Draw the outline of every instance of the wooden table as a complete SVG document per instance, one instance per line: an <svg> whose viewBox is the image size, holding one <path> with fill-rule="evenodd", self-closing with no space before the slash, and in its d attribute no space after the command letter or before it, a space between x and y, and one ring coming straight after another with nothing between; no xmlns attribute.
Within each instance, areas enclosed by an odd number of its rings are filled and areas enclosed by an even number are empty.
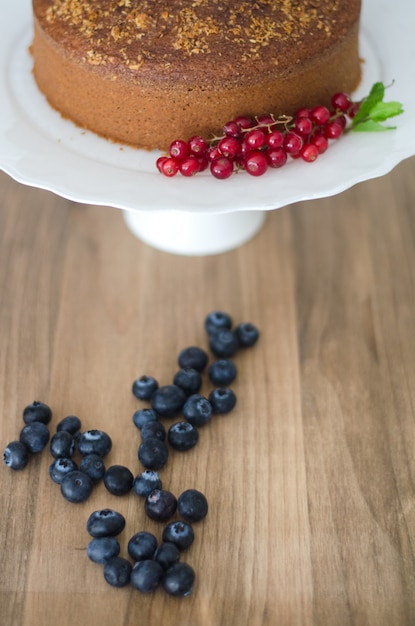
<svg viewBox="0 0 415 626"><path fill-rule="evenodd" d="M132 381L143 374L153 374L163 385L173 381L179 351L190 344L208 348L203 318L216 308L229 312L236 322L251 321L262 331L258 344L235 355L239 375L233 386L239 400L233 413L215 417L201 430L199 444L188 453L173 452L161 474L163 486L177 495L191 487L207 494L209 515L194 526L196 540L182 557L196 572L195 590L188 598L171 598L161 589L148 596L130 588L114 589L103 580L102 567L88 560L86 521L92 511L110 506L126 516L126 528L120 537L122 555L132 533L148 529L160 539L163 525L147 519L139 496L115 497L100 484L86 503L68 504L47 473L52 459L48 449L33 458L25 470L17 473L1 464L1 522L0 613L2 626L102 625L225 626L414 626L415 616L415 158L411 158L383 178L363 183L333 198L297 204L271 213L259 235L235 251L204 258L175 256L152 249L129 234L119 210L75 204L44 191L24 187L1 174L0 247L0 435L3 448L20 434L23 408L37 398L52 407L51 434L64 415L79 415L85 429L107 430L114 443L106 464L124 464L136 474L142 470L136 455L141 436L131 421L134 411L146 405L131 394ZM211 388L204 381L203 394Z"/></svg>

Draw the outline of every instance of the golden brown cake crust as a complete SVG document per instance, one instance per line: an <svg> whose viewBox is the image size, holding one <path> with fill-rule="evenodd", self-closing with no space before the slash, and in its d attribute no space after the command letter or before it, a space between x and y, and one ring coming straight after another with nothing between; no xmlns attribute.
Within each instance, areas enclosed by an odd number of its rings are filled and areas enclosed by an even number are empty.
<svg viewBox="0 0 415 626"><path fill-rule="evenodd" d="M52 105L79 124L116 140L144 147L166 147L170 140L186 132L195 133L210 132L232 116L240 114L258 114L270 111L288 113L296 106L326 100L334 90L355 88L359 80L358 38L360 0L266 0L233 2L222 0L173 0L167 1L135 0L33 0L35 31L33 48L35 78ZM159 136L154 136L154 120L160 116L160 106L166 110L165 127ZM94 101L106 119L99 122ZM153 139L148 132L152 125Z"/></svg>

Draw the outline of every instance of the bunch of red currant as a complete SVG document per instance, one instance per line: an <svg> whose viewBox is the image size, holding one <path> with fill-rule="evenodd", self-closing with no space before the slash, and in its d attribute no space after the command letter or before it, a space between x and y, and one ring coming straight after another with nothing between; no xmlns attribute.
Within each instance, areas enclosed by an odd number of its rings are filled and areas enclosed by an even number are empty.
<svg viewBox="0 0 415 626"><path fill-rule="evenodd" d="M177 139L171 143L168 154L157 159L156 165L160 172L167 177L175 176L179 172L185 176L191 176L208 169L215 178L222 179L228 178L232 173L244 170L253 176L260 176L269 168L281 168L287 161L288 157L295 159L300 158L307 162L314 162L318 156L326 151L330 140L338 139L344 132L347 122L347 117L352 120L360 105L354 101L345 93L336 93L331 99L332 109L319 105L312 108L300 108L293 117L287 116L262 115L253 119L243 115L225 124L223 128L223 136L207 140L199 136L194 136L187 141Z"/></svg>

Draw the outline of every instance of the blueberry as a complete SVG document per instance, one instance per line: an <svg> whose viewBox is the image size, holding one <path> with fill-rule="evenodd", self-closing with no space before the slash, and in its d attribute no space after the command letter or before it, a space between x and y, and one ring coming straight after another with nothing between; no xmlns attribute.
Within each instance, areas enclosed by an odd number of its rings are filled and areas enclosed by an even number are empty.
<svg viewBox="0 0 415 626"><path fill-rule="evenodd" d="M112 465L106 470L103 481L106 488L112 495L121 496L126 494L131 491L134 479L132 472L127 467L120 465Z"/></svg>
<svg viewBox="0 0 415 626"><path fill-rule="evenodd" d="M103 509L92 512L87 521L86 528L88 533L95 538L107 536L115 536L121 533L125 527L125 519L123 515L111 509Z"/></svg>
<svg viewBox="0 0 415 626"><path fill-rule="evenodd" d="M149 421L157 420L158 416L154 410L150 408L145 408L136 411L133 415L132 419L135 426L140 430L142 429L143 425Z"/></svg>
<svg viewBox="0 0 415 626"><path fill-rule="evenodd" d="M201 520L207 515L208 509L208 503L206 498L203 493L195 489L188 489L179 496L177 509L181 517L188 522L193 523Z"/></svg>
<svg viewBox="0 0 415 626"><path fill-rule="evenodd" d="M177 506L177 499L170 491L159 489L154 489L147 497L145 503L145 512L150 518L156 521L165 521L171 517L172 517L176 510Z"/></svg>
<svg viewBox="0 0 415 626"><path fill-rule="evenodd" d="M212 418L212 407L208 399L198 394L193 394L187 400L183 407L182 413L184 418L194 426L203 426Z"/></svg>
<svg viewBox="0 0 415 626"><path fill-rule="evenodd" d="M67 431L63 430L54 434L50 442L50 450L51 454L55 459L60 458L68 458L72 457L75 451L75 440L72 434Z"/></svg>
<svg viewBox="0 0 415 626"><path fill-rule="evenodd" d="M168 459L168 449L165 443L155 437L145 439L140 445L138 451L138 457L140 462L146 469L157 470L161 469L166 463Z"/></svg>
<svg viewBox="0 0 415 626"><path fill-rule="evenodd" d="M218 331L210 336L209 343L210 348L214 355L219 358L229 358L233 356L237 351L239 344L237 337L235 335L231 330L224 329Z"/></svg>
<svg viewBox="0 0 415 626"><path fill-rule="evenodd" d="M131 563L127 559L117 556L108 560L104 565L104 577L107 583L115 587L124 587L130 583L131 572L132 568Z"/></svg>
<svg viewBox="0 0 415 626"><path fill-rule="evenodd" d="M66 500L72 503L80 503L86 501L91 494L92 493L93 485L92 481L89 476L79 470L75 470L68 473L63 479L61 483L61 493Z"/></svg>
<svg viewBox="0 0 415 626"><path fill-rule="evenodd" d="M243 347L250 347L254 345L257 341L259 337L259 332L256 326L251 323L241 323L236 327L234 331L239 343Z"/></svg>
<svg viewBox="0 0 415 626"><path fill-rule="evenodd" d="M164 570L168 569L171 565L179 561L180 557L180 551L174 543L170 542L162 542L157 549L154 555L154 560L160 564Z"/></svg>
<svg viewBox="0 0 415 626"><path fill-rule="evenodd" d="M25 468L29 461L29 452L25 444L20 441L13 441L8 444L4 451L3 458L5 464L12 469L16 470L20 470Z"/></svg>
<svg viewBox="0 0 415 626"><path fill-rule="evenodd" d="M175 375L173 379L173 383L182 389L185 393L188 396L198 392L202 384L202 379L200 373L195 369L191 367L187 367L185 368L181 368Z"/></svg>
<svg viewBox="0 0 415 626"><path fill-rule="evenodd" d="M202 348L194 346L190 346L180 351L178 358L178 363L181 368L192 368L200 372L204 370L208 362L208 355Z"/></svg>
<svg viewBox="0 0 415 626"><path fill-rule="evenodd" d="M205 319L205 330L209 335L221 329L232 329L232 318L227 313L220 311L214 311L209 313Z"/></svg>
<svg viewBox="0 0 415 626"><path fill-rule="evenodd" d="M152 559L157 548L157 539L151 532L142 531L133 535L130 539L127 547L128 553L133 560L136 561Z"/></svg>
<svg viewBox="0 0 415 626"><path fill-rule="evenodd" d="M105 474L106 468L102 457L96 454L89 454L81 458L79 469L88 475L95 484L102 480Z"/></svg>
<svg viewBox="0 0 415 626"><path fill-rule="evenodd" d="M186 451L194 447L198 441L199 436L197 427L186 421L182 421L174 424L169 428L167 435L168 441L171 447L179 451Z"/></svg>
<svg viewBox="0 0 415 626"><path fill-rule="evenodd" d="M81 429L81 420L76 416L71 415L67 416L60 421L57 426L57 432L64 431L68 432L74 436L78 435Z"/></svg>
<svg viewBox="0 0 415 626"><path fill-rule="evenodd" d="M48 443L50 435L47 426L43 422L35 421L30 422L21 430L19 438L21 443L25 445L29 452L34 453L38 453L42 451Z"/></svg>
<svg viewBox="0 0 415 626"><path fill-rule="evenodd" d="M78 448L80 453L84 456L90 454L96 454L102 457L106 456L112 448L112 441L108 434L103 431L94 429L81 433L78 442Z"/></svg>
<svg viewBox="0 0 415 626"><path fill-rule="evenodd" d="M188 596L192 591L195 579L195 573L191 566L183 562L179 562L170 566L164 574L162 580L162 585L164 589L169 595L176 596Z"/></svg>
<svg viewBox="0 0 415 626"><path fill-rule="evenodd" d="M162 417L170 418L171 417L175 417L181 410L187 397L183 390L176 385L166 385L158 388L153 394L151 398L151 406L156 413Z"/></svg>
<svg viewBox="0 0 415 626"><path fill-rule="evenodd" d="M87 547L87 555L90 559L92 561L99 564L104 564L114 557L118 556L120 552L120 543L113 537L102 537L98 538L95 538L90 541Z"/></svg>
<svg viewBox="0 0 415 626"><path fill-rule="evenodd" d="M153 376L143 375L134 381L132 387L132 391L135 397L141 400L149 400L154 391L159 387L158 382Z"/></svg>
<svg viewBox="0 0 415 626"><path fill-rule="evenodd" d="M160 480L158 472L153 470L145 470L145 471L136 476L133 483L133 489L135 493L139 496L146 497L155 489L162 489L162 481Z"/></svg>
<svg viewBox="0 0 415 626"><path fill-rule="evenodd" d="M234 407L236 403L236 396L232 389L228 388L214 388L209 395L209 400L212 406L214 414L224 414L230 412Z"/></svg>
<svg viewBox="0 0 415 626"><path fill-rule="evenodd" d="M162 441L166 440L166 432L165 428L162 423L157 420L151 420L143 425L141 429L141 436L142 440L152 437L156 438Z"/></svg>
<svg viewBox="0 0 415 626"><path fill-rule="evenodd" d="M194 540L194 532L192 527L187 521L173 521L166 525L164 529L163 528L162 538L164 542L170 542L175 544L180 551L184 550L192 544Z"/></svg>
<svg viewBox="0 0 415 626"><path fill-rule="evenodd" d="M212 363L209 367L208 371L208 375L212 383L217 386L227 386L232 383L235 379L237 375L237 370L236 366L232 360L226 359L218 359Z"/></svg>
<svg viewBox="0 0 415 626"><path fill-rule="evenodd" d="M132 586L143 593L151 593L159 586L163 573L163 569L159 563L153 560L144 560L136 562L132 569L131 576L131 582Z"/></svg>
<svg viewBox="0 0 415 626"><path fill-rule="evenodd" d="M23 421L28 424L34 421L41 422L46 425L51 421L52 412L49 406L42 402L38 401L35 401L23 409Z"/></svg>
<svg viewBox="0 0 415 626"><path fill-rule="evenodd" d="M66 475L73 471L78 470L77 464L70 458L56 458L51 464L49 468L49 474L51 479L57 484L61 484L63 480Z"/></svg>

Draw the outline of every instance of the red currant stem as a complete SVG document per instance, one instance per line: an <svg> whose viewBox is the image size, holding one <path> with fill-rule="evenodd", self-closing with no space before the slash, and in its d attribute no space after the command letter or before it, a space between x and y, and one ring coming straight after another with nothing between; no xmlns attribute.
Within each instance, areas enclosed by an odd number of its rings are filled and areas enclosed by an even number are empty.
<svg viewBox="0 0 415 626"><path fill-rule="evenodd" d="M250 132L254 130L261 129L266 129L269 131L274 127L278 125L284 125L286 130L290 128L289 123L290 125L294 117L286 115L282 115L276 119L272 113L270 116L274 121L271 123L262 123L258 122L258 117L252 118L258 123L250 128L244 129L240 128L240 134L245 135ZM213 146L220 142L227 135L222 135L220 136L214 136L208 140L209 147Z"/></svg>

